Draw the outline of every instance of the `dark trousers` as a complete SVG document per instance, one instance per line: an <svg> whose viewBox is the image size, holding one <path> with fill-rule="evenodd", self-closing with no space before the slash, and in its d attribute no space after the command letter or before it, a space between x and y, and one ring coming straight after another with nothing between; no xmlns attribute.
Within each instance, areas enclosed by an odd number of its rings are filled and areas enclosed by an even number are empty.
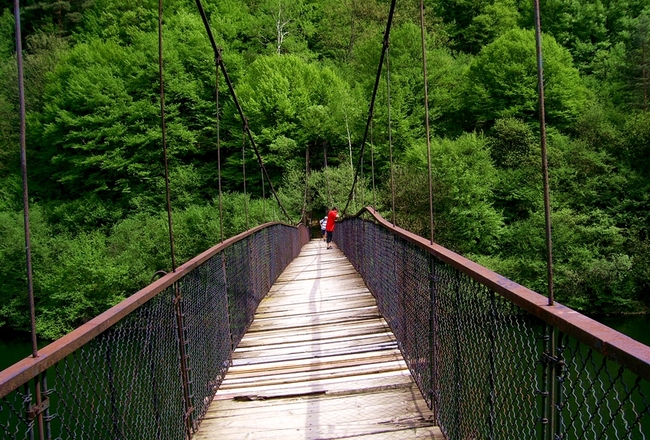
<svg viewBox="0 0 650 440"><path fill-rule="evenodd" d="M332 240L333 235L333 231L326 231L327 235L326 242L329 244Z"/></svg>

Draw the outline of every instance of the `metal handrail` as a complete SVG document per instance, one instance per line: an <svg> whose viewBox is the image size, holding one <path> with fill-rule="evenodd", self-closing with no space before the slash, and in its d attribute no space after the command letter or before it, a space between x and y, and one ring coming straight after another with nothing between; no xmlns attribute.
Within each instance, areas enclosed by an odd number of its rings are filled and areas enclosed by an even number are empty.
<svg viewBox="0 0 650 440"><path fill-rule="evenodd" d="M194 269L212 257L235 243L243 240L261 230L276 224L294 227L282 222L268 222L232 237L217 245L212 247L178 267L175 272L171 272L69 333L38 351L38 357L28 357L0 372L0 398L4 397L17 388L54 365L123 319L135 310L178 281Z"/></svg>
<svg viewBox="0 0 650 440"><path fill-rule="evenodd" d="M521 285L437 244L432 244L427 240L388 222L371 206L361 209L357 214L348 217L355 218L367 214L378 224L412 244L426 251L472 278L533 315L557 328L568 335L576 339L607 358L616 362L645 379L650 381L650 346L645 345L617 331L557 302L550 306L546 297Z"/></svg>

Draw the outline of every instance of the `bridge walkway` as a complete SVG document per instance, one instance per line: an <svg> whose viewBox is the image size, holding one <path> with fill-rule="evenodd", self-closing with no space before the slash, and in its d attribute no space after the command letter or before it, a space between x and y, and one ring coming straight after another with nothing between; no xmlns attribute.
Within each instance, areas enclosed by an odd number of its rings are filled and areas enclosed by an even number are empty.
<svg viewBox="0 0 650 440"><path fill-rule="evenodd" d="M341 251L335 247L329 251L321 240L313 240L303 247L299 256L285 269L258 308L253 323L233 354L232 364L194 439L369 439L407 439L442 438L440 430L432 424L433 416L413 381L389 327L380 315L374 298L359 275Z"/></svg>

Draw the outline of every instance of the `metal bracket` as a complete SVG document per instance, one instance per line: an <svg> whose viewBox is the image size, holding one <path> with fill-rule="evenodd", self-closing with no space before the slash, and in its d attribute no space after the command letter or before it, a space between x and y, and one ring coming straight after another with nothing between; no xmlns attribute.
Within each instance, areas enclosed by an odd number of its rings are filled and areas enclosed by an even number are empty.
<svg viewBox="0 0 650 440"><path fill-rule="evenodd" d="M49 398L45 398L39 405L32 405L28 408L27 413L27 418L29 421L33 420L49 408L50 404Z"/></svg>
<svg viewBox="0 0 650 440"><path fill-rule="evenodd" d="M554 356L551 356L548 352L544 352L543 354L542 352L542 357L541 361L544 365L548 365L551 364L556 365L561 362L558 357Z"/></svg>
<svg viewBox="0 0 650 440"><path fill-rule="evenodd" d="M555 367L557 377L561 376L562 371L565 366L564 360L556 356L551 356L549 353L545 352L542 355L541 363L546 366L547 365L551 365Z"/></svg>

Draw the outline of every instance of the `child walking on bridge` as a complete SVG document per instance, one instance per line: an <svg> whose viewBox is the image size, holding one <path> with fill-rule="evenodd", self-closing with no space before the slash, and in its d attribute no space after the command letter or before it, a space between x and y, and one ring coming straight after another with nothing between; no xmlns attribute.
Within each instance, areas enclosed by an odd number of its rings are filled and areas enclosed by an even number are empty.
<svg viewBox="0 0 650 440"><path fill-rule="evenodd" d="M327 249L332 249L331 243L335 226L335 221L339 216L338 211L336 206L334 206L327 216L326 231L327 236L326 240L327 244Z"/></svg>

